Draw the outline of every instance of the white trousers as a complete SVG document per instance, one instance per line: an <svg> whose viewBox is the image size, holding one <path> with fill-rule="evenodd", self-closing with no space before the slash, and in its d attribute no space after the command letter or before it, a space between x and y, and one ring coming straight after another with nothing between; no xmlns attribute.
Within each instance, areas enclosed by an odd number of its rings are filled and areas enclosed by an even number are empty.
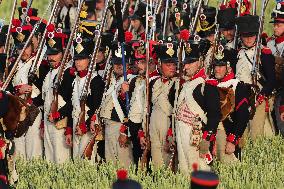
<svg viewBox="0 0 284 189"><path fill-rule="evenodd" d="M120 133L120 128L121 124L120 122L116 122L108 119L104 119L105 125L105 157L107 162L112 161L117 162L115 161L120 161L121 165L127 168L133 162L132 149L131 145L127 145L129 146L125 148L120 147L118 140Z"/></svg>
<svg viewBox="0 0 284 189"><path fill-rule="evenodd" d="M85 134L83 136L79 136L75 134L75 129L73 129L73 156L74 160L76 158L81 158L85 149L92 137L92 135L90 131L89 131ZM95 149L95 146L94 147Z"/></svg>
<svg viewBox="0 0 284 189"><path fill-rule="evenodd" d="M42 118L42 114L40 113L39 113L34 122L32 126L30 126L26 134L25 134L19 138L15 138L14 140L15 144L15 148L17 156L20 156L25 159L29 160L33 158L42 158L42 154L43 150L42 140L40 137L40 126Z"/></svg>

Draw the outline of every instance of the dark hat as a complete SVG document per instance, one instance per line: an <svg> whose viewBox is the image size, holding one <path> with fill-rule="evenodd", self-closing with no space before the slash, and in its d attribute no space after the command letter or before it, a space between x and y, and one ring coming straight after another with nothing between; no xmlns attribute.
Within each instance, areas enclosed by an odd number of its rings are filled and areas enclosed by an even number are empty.
<svg viewBox="0 0 284 189"><path fill-rule="evenodd" d="M4 118L2 117L7 113L8 109L8 97L6 93L7 92L1 91L0 92L0 108L1 106L0 113L0 118Z"/></svg>
<svg viewBox="0 0 284 189"><path fill-rule="evenodd" d="M238 33L243 36L246 37L257 35L259 28L260 24L259 23L259 17L257 16L250 15L246 15L244 16L243 16L236 18L236 22L238 29Z"/></svg>
<svg viewBox="0 0 284 189"><path fill-rule="evenodd" d="M40 23L38 28L35 33L35 35L42 34L44 33L47 23L47 21L43 19L41 23ZM33 16L28 17L29 19L29 23L34 27L39 20L41 20L41 18L39 17Z"/></svg>
<svg viewBox="0 0 284 189"><path fill-rule="evenodd" d="M125 170L118 170L117 173L117 177L118 177L117 181L115 181L112 185L112 189L142 189L142 188L141 184L134 180L128 179L127 176L127 171Z"/></svg>
<svg viewBox="0 0 284 189"><path fill-rule="evenodd" d="M112 44L111 48L112 52L112 63L115 64L122 64L122 49L120 44L116 41L115 40ZM124 45L124 53L125 61L127 64L131 55L131 44L127 43L125 44Z"/></svg>
<svg viewBox="0 0 284 189"><path fill-rule="evenodd" d="M0 26L0 47L3 46L5 46L6 38L7 38L8 28L10 26L6 25L2 25L4 26Z"/></svg>
<svg viewBox="0 0 284 189"><path fill-rule="evenodd" d="M221 45L219 45L216 50L216 54L215 52L213 62L212 64L216 66L230 66L230 67L234 66L237 62L237 51L234 49L227 49L225 48Z"/></svg>
<svg viewBox="0 0 284 189"><path fill-rule="evenodd" d="M200 38L198 35L196 35L191 37L190 38L186 43L185 41L184 45L185 57L183 61L183 64L189 64L199 60L201 58L199 57L205 56L207 52L210 47L210 41L205 39Z"/></svg>
<svg viewBox="0 0 284 189"><path fill-rule="evenodd" d="M280 2L278 3L277 3L276 7L273 11L271 15L272 19L275 19L269 23L284 23L284 2Z"/></svg>
<svg viewBox="0 0 284 189"><path fill-rule="evenodd" d="M25 18L27 19L32 16L37 17L38 15L38 9L34 8L29 8L27 11L27 7L18 7L19 17L20 20L24 19L23 18L24 13L25 13L27 17Z"/></svg>
<svg viewBox="0 0 284 189"><path fill-rule="evenodd" d="M46 54L49 55L54 55L60 53L58 52L63 52L63 50L65 47L68 36L65 34L61 32L63 31L59 28L55 29L55 27L53 24L49 24L46 29L47 29L46 38L46 43L47 49Z"/></svg>
<svg viewBox="0 0 284 189"><path fill-rule="evenodd" d="M83 35L81 36L83 37L94 38L95 34L98 33L99 33L101 22L90 20L84 20L80 23L79 30Z"/></svg>
<svg viewBox="0 0 284 189"><path fill-rule="evenodd" d="M178 45L177 41L173 41L172 38L173 37L168 37L167 40L163 41L159 41L159 44L155 45L154 48L156 54L157 52L157 57L159 58L162 63L170 63L168 62L177 63L178 61Z"/></svg>
<svg viewBox="0 0 284 189"><path fill-rule="evenodd" d="M232 8L225 8L227 9L220 10L218 11L217 20L218 25L219 23L219 28L224 30L233 29L235 28L235 19L237 11L236 9Z"/></svg>
<svg viewBox="0 0 284 189"><path fill-rule="evenodd" d="M250 15L251 7L252 7L251 4L250 0L243 0L242 3L240 11L241 11L240 14L240 16L249 15ZM238 1L234 0L230 0L227 4L227 8L233 8L237 10L238 10L238 5L239 5Z"/></svg>
<svg viewBox="0 0 284 189"><path fill-rule="evenodd" d="M178 34L180 30L185 29L189 29L190 23L190 5L189 1L187 2L176 1L172 1L170 8L170 15L169 19L173 26L174 33Z"/></svg>
<svg viewBox="0 0 284 189"><path fill-rule="evenodd" d="M147 53L146 49L146 45L145 41L141 40L134 40L130 43L132 44L131 55L132 60L139 60L146 59L146 53ZM149 43L149 57L152 62L157 63L157 55L154 50L154 46L158 44L156 43L158 42L150 40Z"/></svg>
<svg viewBox="0 0 284 189"><path fill-rule="evenodd" d="M208 36L214 33L215 33L215 31L216 25L215 27L216 21L216 17L217 11L215 7L212 7L206 6L202 8L199 17L196 30L197 30L199 36L203 38L204 37ZM195 8L193 12L194 12L194 17L197 10L197 8Z"/></svg>
<svg viewBox="0 0 284 189"><path fill-rule="evenodd" d="M130 16L128 17L132 20L140 20L142 22L146 22L146 12L147 4L144 2L140 2L138 5L137 9L132 16Z"/></svg>
<svg viewBox="0 0 284 189"><path fill-rule="evenodd" d="M74 51L74 60L76 60L90 58L90 57L94 50L94 41L90 38L82 38L81 33L78 33L77 32L75 41L73 41Z"/></svg>
<svg viewBox="0 0 284 189"><path fill-rule="evenodd" d="M70 11L72 7L71 3L68 7L63 7L60 11L61 12L63 12L59 14L64 16L58 16L57 19L56 24L56 28L61 28L62 32L63 33L67 35L68 36L70 36L71 32L71 24ZM65 9L67 8L67 10ZM67 12L64 12L65 11Z"/></svg>
<svg viewBox="0 0 284 189"><path fill-rule="evenodd" d="M213 172L205 171L193 171L191 175L191 189L216 189L219 183L219 180L218 175Z"/></svg>
<svg viewBox="0 0 284 189"><path fill-rule="evenodd" d="M105 48L110 48L112 44L112 42L114 38L114 37L113 33L109 32L103 32L101 33L101 37L100 50L103 51L107 49Z"/></svg>
<svg viewBox="0 0 284 189"><path fill-rule="evenodd" d="M15 19L13 20L12 21L12 27L10 31L14 40L14 45L15 43L16 48L21 49L23 48L26 42L30 35L32 30L32 26L30 25L25 25L21 26L21 21L19 19Z"/></svg>

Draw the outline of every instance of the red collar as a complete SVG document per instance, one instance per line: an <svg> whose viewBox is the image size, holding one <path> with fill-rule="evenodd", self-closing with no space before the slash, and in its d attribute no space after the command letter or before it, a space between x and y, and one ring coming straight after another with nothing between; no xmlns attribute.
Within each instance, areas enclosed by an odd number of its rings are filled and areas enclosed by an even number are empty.
<svg viewBox="0 0 284 189"><path fill-rule="evenodd" d="M234 79L235 76L233 72L232 72L228 74L220 81L216 79L210 79L206 81L206 83L214 86L217 86L219 83L228 81L232 79Z"/></svg>
<svg viewBox="0 0 284 189"><path fill-rule="evenodd" d="M83 71L78 71L78 76L81 78L85 77L87 75L88 71L89 70L81 70Z"/></svg>
<svg viewBox="0 0 284 189"><path fill-rule="evenodd" d="M97 67L98 67L97 70L105 70L106 63L101 63L103 64L98 64Z"/></svg>
<svg viewBox="0 0 284 189"><path fill-rule="evenodd" d="M159 74L158 70L155 70L149 74L149 78L151 78L155 76L159 76Z"/></svg>
<svg viewBox="0 0 284 189"><path fill-rule="evenodd" d="M127 75L130 74L134 74L134 72L130 69L127 70Z"/></svg>
<svg viewBox="0 0 284 189"><path fill-rule="evenodd" d="M166 82L171 81L171 78L169 78L161 77L161 81L164 83L168 83Z"/></svg>
<svg viewBox="0 0 284 189"><path fill-rule="evenodd" d="M284 34L283 36L277 37L275 39L276 44L278 44L284 41Z"/></svg>
<svg viewBox="0 0 284 189"><path fill-rule="evenodd" d="M206 68L203 68L201 69L190 79L191 81L197 78L202 77L204 80L206 78L205 69Z"/></svg>

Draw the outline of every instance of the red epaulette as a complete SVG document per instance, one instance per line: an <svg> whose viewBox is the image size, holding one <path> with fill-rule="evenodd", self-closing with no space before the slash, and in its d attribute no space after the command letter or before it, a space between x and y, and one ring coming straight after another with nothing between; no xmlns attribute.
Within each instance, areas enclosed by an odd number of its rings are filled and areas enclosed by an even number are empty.
<svg viewBox="0 0 284 189"><path fill-rule="evenodd" d="M268 54L266 55L271 54L272 54L272 53L271 49L267 47L263 47L261 52L264 54Z"/></svg>
<svg viewBox="0 0 284 189"><path fill-rule="evenodd" d="M75 71L77 70L73 67L72 66L69 70L69 72L71 76L75 76Z"/></svg>

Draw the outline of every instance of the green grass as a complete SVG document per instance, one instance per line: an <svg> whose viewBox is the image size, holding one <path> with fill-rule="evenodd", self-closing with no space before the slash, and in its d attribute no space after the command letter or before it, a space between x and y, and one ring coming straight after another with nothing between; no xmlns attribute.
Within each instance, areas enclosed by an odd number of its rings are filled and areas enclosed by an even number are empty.
<svg viewBox="0 0 284 189"><path fill-rule="evenodd" d="M218 188L221 189L270 189L268 188L279 189L284 188L284 139L278 137L274 137L270 139L260 139L253 143L249 140L243 152L243 161L235 164L227 165L216 163L213 168L219 175L221 183ZM17 164L18 171L20 176L17 188L21 189L32 188L43 189L54 188L59 189L63 188L74 189L81 188L108 189L116 178L116 170L120 167L112 164L94 165L87 161L80 160L73 163L71 162L61 165L52 164L42 160L25 161L19 160ZM134 168L129 169L129 177L140 182L144 189L189 189L189 179L180 173L174 174L169 170L163 169L154 169L151 174L146 174L142 171L134 172Z"/></svg>
<svg viewBox="0 0 284 189"><path fill-rule="evenodd" d="M0 18L6 20L6 24L7 22L8 24L11 13L12 8L13 0L1 0L3 1L1 5L0 6ZM269 36L272 34L272 24L268 22L271 20L271 13L275 6L275 0L270 0L266 11L265 18L266 16L265 23L265 32L267 32ZM48 4L49 0L33 0L33 7L39 9L39 16L43 16L42 15ZM260 14L261 4L261 0L256 0L258 4L257 5L257 13ZM220 3L219 2L215 0L211 0L210 3L213 6L215 6ZM20 6L20 0L18 0L18 6ZM18 11L16 11L16 17L18 17Z"/></svg>

